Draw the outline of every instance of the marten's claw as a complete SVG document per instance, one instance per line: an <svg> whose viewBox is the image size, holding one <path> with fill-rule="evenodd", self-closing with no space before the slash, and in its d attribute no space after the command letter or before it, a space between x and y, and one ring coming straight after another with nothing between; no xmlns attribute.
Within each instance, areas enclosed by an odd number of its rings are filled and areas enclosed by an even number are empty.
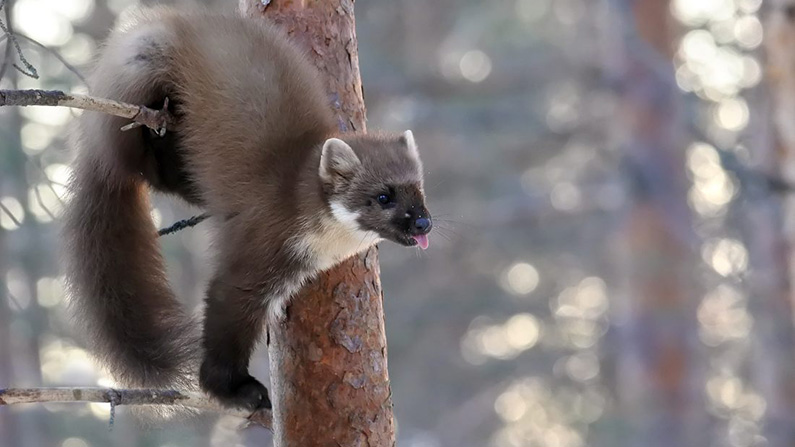
<svg viewBox="0 0 795 447"><path fill-rule="evenodd" d="M200 375L200 384L202 389L226 407L242 409L253 412L262 408L271 410L272 406L267 388L255 378L247 374L236 374L225 371L216 370L214 375L206 365L202 369Z"/></svg>
<svg viewBox="0 0 795 447"><path fill-rule="evenodd" d="M269 398L269 394L267 388L257 380L250 376L249 380L240 385L233 393L232 395L222 401L226 405L249 410L253 412L261 408L272 409L272 404Z"/></svg>

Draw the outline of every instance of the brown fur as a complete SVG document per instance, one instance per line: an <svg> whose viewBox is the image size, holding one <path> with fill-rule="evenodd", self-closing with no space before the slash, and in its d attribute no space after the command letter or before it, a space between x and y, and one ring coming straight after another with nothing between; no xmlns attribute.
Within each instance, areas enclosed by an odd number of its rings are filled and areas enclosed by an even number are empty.
<svg viewBox="0 0 795 447"><path fill-rule="evenodd" d="M323 143L336 133L335 120L316 72L277 29L241 18L160 9L143 11L110 36L90 80L92 95L138 104L158 105L169 96L180 126L162 141L144 132L119 132L123 119L87 112L80 117L74 143L77 149L72 186L73 196L64 218L72 301L92 337L94 348L116 377L129 386L163 387L188 381L185 371L196 368L198 337L167 284L156 235L149 213L147 184L201 206L216 217L217 270L208 290L203 340L204 356L200 373L201 387L228 405L250 408L268 404L266 389L248 374L248 361L268 313L278 315L286 300L312 275L360 249L352 238L364 233L369 245L382 236L410 246L410 209L428 215L423 203L421 163L407 148L406 136L353 135L343 137L356 154L357 169L320 180L318 170ZM335 221L329 204L336 199L349 210L364 210L350 228ZM374 206L373 197L386 189L401 188L399 206ZM328 242L339 237L349 242Z"/></svg>

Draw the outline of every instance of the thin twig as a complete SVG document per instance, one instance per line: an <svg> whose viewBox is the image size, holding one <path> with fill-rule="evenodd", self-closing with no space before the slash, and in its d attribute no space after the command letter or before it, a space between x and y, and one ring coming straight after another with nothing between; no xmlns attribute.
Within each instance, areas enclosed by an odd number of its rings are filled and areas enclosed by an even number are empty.
<svg viewBox="0 0 795 447"><path fill-rule="evenodd" d="M6 41L5 51L3 57L2 63L0 63L0 80L2 80L4 76L7 69L8 64L11 58L12 44L10 40L11 39L7 39L10 33L4 35L3 37ZM10 7L6 5L6 0L0 0L0 10L4 10L5 18L9 28L11 28L10 15Z"/></svg>
<svg viewBox="0 0 795 447"><path fill-rule="evenodd" d="M83 84L87 85L89 83L86 79L79 71L79 70L67 61L61 56L59 52L49 47L26 35L18 33L15 33L15 37L23 39L37 46L46 51L59 60L65 67L79 78Z"/></svg>
<svg viewBox="0 0 795 447"><path fill-rule="evenodd" d="M43 211L49 216L52 221L58 220L55 215L44 203L38 185L33 187L33 188L36 201Z"/></svg>
<svg viewBox="0 0 795 447"><path fill-rule="evenodd" d="M119 117L131 119L135 123L146 126L155 131L161 136L165 135L166 129L175 127L176 121L167 109L167 99L162 110L156 110L143 106L133 105L112 100L77 94L69 94L55 90L48 91L44 90L0 90L0 106L56 106L69 107L108 114Z"/></svg>
<svg viewBox="0 0 795 447"><path fill-rule="evenodd" d="M122 389L103 388L69 387L67 388L34 388L0 389L0 406L18 404L33 403L78 402L113 403L115 405L152 405L181 406L238 417L270 429L272 422L272 412L268 410L258 410L252 414L241 410L234 410L223 407L203 394L170 390Z"/></svg>
<svg viewBox="0 0 795 447"><path fill-rule="evenodd" d="M210 217L210 213L204 213L187 219L181 220L175 223L168 227L160 229L157 235L162 236L169 235L180 231L187 228L193 227L197 225L205 220Z"/></svg>
<svg viewBox="0 0 795 447"><path fill-rule="evenodd" d="M28 157L28 161L39 171L41 175L46 181L44 183L59 202L62 206L66 204L55 189L53 185L56 185L65 189L68 189L68 186L62 183L50 179L44 168L41 166L41 162L40 158L33 159L32 157Z"/></svg>
<svg viewBox="0 0 795 447"><path fill-rule="evenodd" d="M0 204L0 210L2 210L12 221L17 227L22 226L22 224L6 206L1 203Z"/></svg>
<svg viewBox="0 0 795 447"><path fill-rule="evenodd" d="M17 311L22 311L23 307L20 303L20 302L16 297L10 290L6 289L6 296L9 300L15 307Z"/></svg>
<svg viewBox="0 0 795 447"><path fill-rule="evenodd" d="M21 73L31 78L38 79L39 77L37 70L26 59L20 47L17 39L14 33L10 18L9 7L6 8L7 0L0 0L0 11L5 7L5 22L0 18L0 28L8 39L6 55L6 58L2 67L0 67L0 75L4 74L5 68L8 61L9 49L11 45L15 48L19 58L25 68L24 69L15 63L11 65Z"/></svg>

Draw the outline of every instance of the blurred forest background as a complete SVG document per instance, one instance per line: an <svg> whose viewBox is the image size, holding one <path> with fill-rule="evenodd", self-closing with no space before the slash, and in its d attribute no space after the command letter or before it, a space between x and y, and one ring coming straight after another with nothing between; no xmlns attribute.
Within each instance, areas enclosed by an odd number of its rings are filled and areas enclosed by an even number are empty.
<svg viewBox="0 0 795 447"><path fill-rule="evenodd" d="M781 0L362 0L356 3L361 66L371 129L414 130L427 168L427 189L438 224L429 251L421 253L383 243L381 251L391 375L400 447L476 447L795 446L795 329L793 325L795 209L789 182L795 180L795 8ZM64 138L74 111L40 107L0 109L0 387L106 385L110 382L81 347L67 316L56 253L58 216L69 170ZM209 415L142 431L125 408L119 409L113 431L108 431L109 405L52 404L0 407L0 447L268 445L269 432L254 428L239 433L233 421ZM38 88L85 92L86 87L64 62L83 72L118 15L136 2L125 0L14 0L6 5L26 58L42 76L36 81L8 67L0 80L1 88ZM200 226L162 239L175 289L198 313L209 268L206 229ZM158 197L152 217L163 226L198 212ZM264 349L255 362L255 376L268 377ZM214 7L232 11L236 4L216 0Z"/></svg>

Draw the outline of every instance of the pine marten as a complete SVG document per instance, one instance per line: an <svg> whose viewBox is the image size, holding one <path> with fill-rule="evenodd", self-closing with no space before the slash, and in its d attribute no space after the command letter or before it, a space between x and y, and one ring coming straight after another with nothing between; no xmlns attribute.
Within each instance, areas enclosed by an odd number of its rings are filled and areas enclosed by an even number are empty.
<svg viewBox="0 0 795 447"><path fill-rule="evenodd" d="M427 248L432 219L425 204L422 165L411 130L401 134L341 133L317 71L276 27L244 18L158 8L139 11L111 34L99 56L89 83L91 95L130 103L158 106L167 98L179 124L162 139L147 129L123 132L124 119L87 111L78 118L72 141L76 154L63 227L70 301L80 324L88 330L91 348L121 384L149 388L191 387L198 366L200 387L224 405L251 410L270 406L266 387L248 373L250 357L266 323L281 318L286 304L308 279L385 239L403 245ZM217 251L215 272L207 290L202 334L184 312L168 284L149 203L149 188L175 195L207 211L214 217L213 244Z"/></svg>

